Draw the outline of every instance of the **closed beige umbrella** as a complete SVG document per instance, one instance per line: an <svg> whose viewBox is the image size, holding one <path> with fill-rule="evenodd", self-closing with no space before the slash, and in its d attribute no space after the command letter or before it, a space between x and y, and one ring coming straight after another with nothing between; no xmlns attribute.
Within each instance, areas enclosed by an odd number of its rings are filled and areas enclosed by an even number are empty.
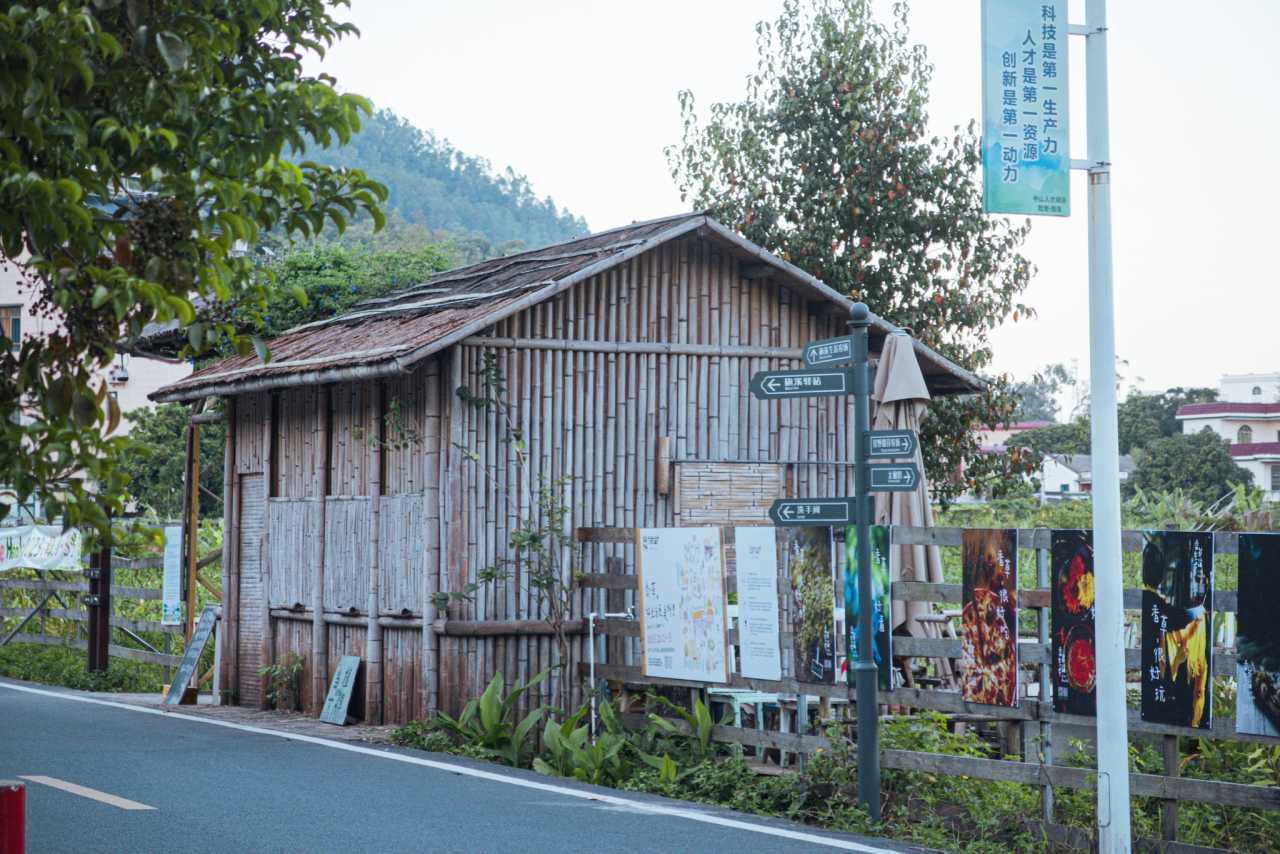
<svg viewBox="0 0 1280 854"><path fill-rule="evenodd" d="M913 430L918 432L930 399L923 375L916 358L911 337L900 332L886 336L876 374L872 398L874 407L872 430ZM930 527L934 524L921 455L918 449L914 459L922 474L919 488L911 492L878 493L875 497L876 524ZM943 583L943 571L937 546L896 546L896 560L890 560L892 580ZM924 637L925 632L918 618L931 612L930 604L923 602L906 602L894 600L892 604L892 624L894 631L904 624L911 636Z"/></svg>

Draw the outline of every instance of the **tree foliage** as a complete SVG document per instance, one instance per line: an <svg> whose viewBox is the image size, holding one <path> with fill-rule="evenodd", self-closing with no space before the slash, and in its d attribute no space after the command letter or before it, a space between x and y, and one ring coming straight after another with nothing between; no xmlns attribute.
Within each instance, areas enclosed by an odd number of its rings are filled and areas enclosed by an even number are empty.
<svg viewBox="0 0 1280 854"><path fill-rule="evenodd" d="M971 125L947 138L929 135L927 104L932 69L923 46L910 44L905 3L895 3L889 24L875 20L869 0L788 0L776 22L758 24L759 63L742 101L712 104L705 124L699 122L692 93L681 93L684 140L666 151L682 196L707 209L748 237L844 293L867 302L875 312L913 330L918 338L973 370L983 370L991 364L990 329L1032 313L1019 299L1032 276L1032 265L1018 252L1030 228L986 216L975 175L980 163L980 142ZM1019 403L1002 377L976 397L935 401L922 433L926 466L942 497L980 485L997 493L1037 463L1021 453L979 454L973 427L1010 421ZM967 483L949 480L963 460Z"/></svg>
<svg viewBox="0 0 1280 854"><path fill-rule="evenodd" d="M186 458L187 434L191 411L179 404L166 404L132 411L125 416L132 425L125 450L118 459L121 472L129 476L128 493L140 510L152 510L159 519L177 519L182 516ZM201 491L200 503L201 515L217 515L221 513L221 501L215 497L222 495L224 427L220 422L200 426L200 483L208 492Z"/></svg>
<svg viewBox="0 0 1280 854"><path fill-rule="evenodd" d="M1075 379L1062 363L1053 363L1046 366L1027 380L1014 383L1011 392L1017 397L1019 402L1015 416L1019 421L1056 421L1058 414L1057 394L1063 389L1075 385Z"/></svg>
<svg viewBox="0 0 1280 854"><path fill-rule="evenodd" d="M121 416L99 372L111 362L119 341L138 334L147 322L177 319L188 328L191 353L225 343L266 356L265 344L239 339L230 317L264 308L268 290L238 247L255 243L261 230L280 227L287 235L306 237L365 213L378 221L385 190L358 170L331 167L285 155L348 141L372 107L362 97L337 92L333 78L305 74L302 62L356 31L330 14L342 0L259 0L235 4L214 0L66 0L7 5L0 17L0 252L24 267L29 286L38 292L40 310L61 321L55 334L23 341L19 353L0 348L0 480L11 484L21 501L35 495L50 516L62 514L67 524L92 523L105 532L107 513L122 509L123 475L112 462L125 440L104 438ZM215 320L194 322L193 296L230 308L210 314Z"/></svg>
<svg viewBox="0 0 1280 854"><path fill-rule="evenodd" d="M1218 398L1215 389L1174 387L1156 394L1131 393L1117 405L1119 450L1121 454L1135 453L1158 439L1181 435L1182 429L1176 415L1181 406L1194 403L1211 402ZM1024 446L1040 454L1051 453L1090 453L1090 414L1086 412L1067 423L1052 425L1020 433L1011 443Z"/></svg>
<svg viewBox="0 0 1280 854"><path fill-rule="evenodd" d="M1137 467L1126 482L1125 489L1164 492L1180 490L1191 499L1204 505L1210 505L1232 492L1237 484L1248 486L1253 480L1252 473L1237 466L1230 455L1228 442L1207 428L1197 433L1172 435L1155 439L1136 453Z"/></svg>
<svg viewBox="0 0 1280 854"><path fill-rule="evenodd" d="M404 222L432 235L432 240L483 241L488 249L482 257L504 254L503 247L515 243L528 247L547 245L583 235L587 230L584 220L557 206L552 198L535 196L528 178L508 168L496 174L488 161L465 153L428 131L423 131L389 110L381 109L346 144L316 155L318 161L336 166L360 167L386 184L389 190L388 208L398 213Z"/></svg>

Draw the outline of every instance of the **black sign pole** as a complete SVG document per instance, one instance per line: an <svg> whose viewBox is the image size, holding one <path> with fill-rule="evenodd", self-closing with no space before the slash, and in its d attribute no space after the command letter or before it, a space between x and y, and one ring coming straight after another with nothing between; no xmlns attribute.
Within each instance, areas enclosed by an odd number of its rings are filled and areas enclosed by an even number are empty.
<svg viewBox="0 0 1280 854"><path fill-rule="evenodd" d="M858 772L859 800L874 822L880 822L880 769L878 740L877 668L874 659L870 526L874 515L869 463L869 397L868 346L869 308L859 301L851 308L850 337L852 356L852 385L854 393L854 412L855 478L854 515L857 532L856 557L859 610L858 617L858 659L850 668L850 674L856 677Z"/></svg>

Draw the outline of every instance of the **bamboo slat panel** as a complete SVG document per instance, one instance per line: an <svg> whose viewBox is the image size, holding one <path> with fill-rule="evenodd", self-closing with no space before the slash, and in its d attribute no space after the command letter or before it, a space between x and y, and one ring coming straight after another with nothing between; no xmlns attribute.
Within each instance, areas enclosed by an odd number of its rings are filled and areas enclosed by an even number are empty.
<svg viewBox="0 0 1280 854"><path fill-rule="evenodd" d="M238 487L239 501L239 553L238 557L237 624L238 695L243 704L257 706L262 700L261 681L258 672L263 665L263 638L267 605L263 585L263 532L265 518L266 490L265 474L240 474Z"/></svg>
<svg viewBox="0 0 1280 854"><path fill-rule="evenodd" d="M314 701L314 687L310 669L311 663L312 629L310 622L291 620L283 620L272 618L272 661L278 665L288 665L291 656L299 656L302 660L301 691L303 709L311 708Z"/></svg>
<svg viewBox="0 0 1280 854"><path fill-rule="evenodd" d="M270 607L309 606L314 597L315 569L320 558L319 499L294 499L272 498L268 503L270 536L268 540L271 566L269 598Z"/></svg>
<svg viewBox="0 0 1280 854"><path fill-rule="evenodd" d="M400 723L421 718L424 714L423 701L421 656L422 652L421 629L401 629L385 628L383 634L383 719L389 723Z"/></svg>
<svg viewBox="0 0 1280 854"><path fill-rule="evenodd" d="M369 584L368 562L370 545L371 501L366 497L331 497L326 499L324 587L324 607L326 611L365 612L368 606ZM330 653L330 668L334 666L334 653Z"/></svg>
<svg viewBox="0 0 1280 854"><path fill-rule="evenodd" d="M406 612L421 616L423 583L426 570L427 551L426 496L420 493L389 496L382 499L379 516L380 536L380 564L379 608L381 613L397 613Z"/></svg>

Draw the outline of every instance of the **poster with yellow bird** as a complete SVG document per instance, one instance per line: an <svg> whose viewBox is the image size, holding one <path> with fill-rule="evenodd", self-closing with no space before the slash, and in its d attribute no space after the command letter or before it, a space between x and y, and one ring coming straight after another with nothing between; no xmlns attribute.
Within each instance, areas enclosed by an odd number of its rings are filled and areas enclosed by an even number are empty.
<svg viewBox="0 0 1280 854"><path fill-rule="evenodd" d="M1141 716L1144 721L1209 730L1212 718L1212 645L1211 641L1214 553L1212 532L1145 532L1142 556L1142 626Z"/></svg>

